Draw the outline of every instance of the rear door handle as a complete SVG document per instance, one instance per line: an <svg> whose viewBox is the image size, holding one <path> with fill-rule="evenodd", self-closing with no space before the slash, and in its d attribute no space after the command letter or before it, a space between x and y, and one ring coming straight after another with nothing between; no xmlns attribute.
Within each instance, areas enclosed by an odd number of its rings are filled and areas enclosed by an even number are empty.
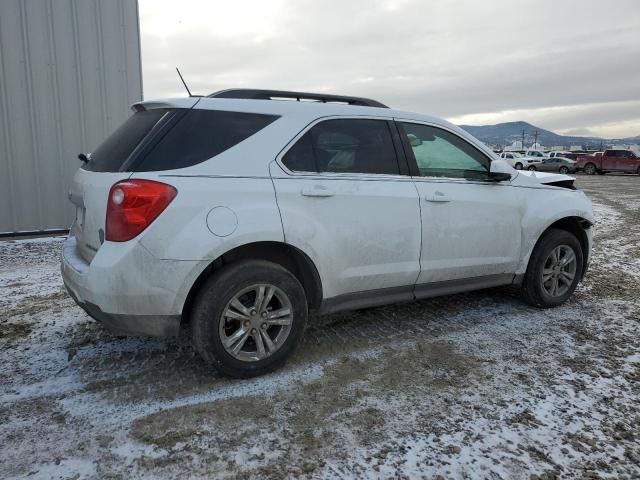
<svg viewBox="0 0 640 480"><path fill-rule="evenodd" d="M447 202L451 201L450 197L444 193L439 191L435 191L435 192L428 194L425 196L425 200L431 202Z"/></svg>
<svg viewBox="0 0 640 480"><path fill-rule="evenodd" d="M335 195L334 191L323 185L315 185L302 188L301 193L303 196L316 197L330 197Z"/></svg>

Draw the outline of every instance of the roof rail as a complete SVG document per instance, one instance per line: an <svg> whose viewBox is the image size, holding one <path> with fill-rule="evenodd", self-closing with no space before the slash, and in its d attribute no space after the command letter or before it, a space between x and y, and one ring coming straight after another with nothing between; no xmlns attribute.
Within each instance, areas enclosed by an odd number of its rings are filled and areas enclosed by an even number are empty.
<svg viewBox="0 0 640 480"><path fill-rule="evenodd" d="M390 108L385 105L375 100L359 97L314 93L290 91L251 89L229 89L212 93L206 97L212 98L247 99L259 99L263 100L284 99L295 100L299 101L304 100L308 100L326 103L344 103L352 105L365 106L383 108Z"/></svg>

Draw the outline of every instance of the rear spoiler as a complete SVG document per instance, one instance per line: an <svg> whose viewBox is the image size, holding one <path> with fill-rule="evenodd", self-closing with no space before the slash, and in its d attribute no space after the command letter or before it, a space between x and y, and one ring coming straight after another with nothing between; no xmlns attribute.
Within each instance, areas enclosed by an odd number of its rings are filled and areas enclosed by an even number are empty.
<svg viewBox="0 0 640 480"><path fill-rule="evenodd" d="M141 101L131 105L131 110L135 112L139 112L148 110L164 108L174 108L189 109L195 106L198 102L200 98L193 97L188 98L175 98L160 100Z"/></svg>

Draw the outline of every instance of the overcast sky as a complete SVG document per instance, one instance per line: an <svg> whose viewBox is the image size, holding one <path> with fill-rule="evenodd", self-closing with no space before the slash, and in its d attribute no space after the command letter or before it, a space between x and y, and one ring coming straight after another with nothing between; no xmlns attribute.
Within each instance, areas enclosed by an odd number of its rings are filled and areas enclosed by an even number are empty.
<svg viewBox="0 0 640 480"><path fill-rule="evenodd" d="M456 123L483 124L522 120L565 134L623 137L640 134L640 0L423 0L290 0L240 1L140 0L144 93L145 99L185 95L174 69L178 65L194 93L207 94L220 89L246 87L315 91L371 97L396 108L442 116Z"/></svg>

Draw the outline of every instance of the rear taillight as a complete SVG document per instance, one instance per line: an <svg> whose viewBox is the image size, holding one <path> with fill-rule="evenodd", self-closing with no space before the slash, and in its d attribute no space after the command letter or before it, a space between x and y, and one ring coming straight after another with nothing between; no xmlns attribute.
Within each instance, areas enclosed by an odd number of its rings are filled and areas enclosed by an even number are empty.
<svg viewBox="0 0 640 480"><path fill-rule="evenodd" d="M119 182L113 185L110 190L107 208L105 237L107 241L121 242L130 240L135 237L148 227L165 209L177 194L177 190L172 186L159 182L148 180L133 179Z"/></svg>

